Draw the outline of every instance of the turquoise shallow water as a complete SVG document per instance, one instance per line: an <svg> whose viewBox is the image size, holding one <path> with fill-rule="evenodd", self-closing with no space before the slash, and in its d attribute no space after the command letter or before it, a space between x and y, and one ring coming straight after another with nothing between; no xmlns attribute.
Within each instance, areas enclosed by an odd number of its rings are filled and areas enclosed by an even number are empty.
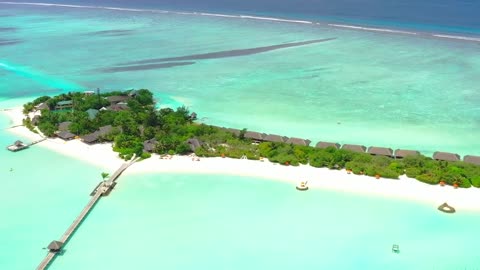
<svg viewBox="0 0 480 270"><path fill-rule="evenodd" d="M478 82L480 67L478 44L443 40L340 30L313 26L207 17L76 9L0 6L0 26L18 28L1 34L1 39L18 40L18 44L0 47L0 109L22 104L25 97L96 87L104 89L143 87L151 88L163 105L187 104L209 123L322 140L413 148L428 153L438 149L466 154L480 154L480 120ZM442 215L429 206L406 202L317 191L298 193L284 183L227 176L126 175L112 196L100 202L66 248L66 253L55 261L52 269L266 269L324 269L480 269L475 252L479 247L475 237L479 222L478 214L461 212L453 216ZM44 246L61 235L89 199L88 194L100 179L101 169L49 152L38 146L27 151L14 154L0 151L1 171L0 240L1 246L0 269L33 269L45 255ZM105 74L101 70L123 62L255 47L334 37L334 41L280 50L249 56L196 61L194 65L171 68ZM11 124L0 115L0 143L4 146L17 139L3 129ZM402 251L398 256L390 252L393 243L399 244ZM125 30L121 35L100 31Z"/></svg>
<svg viewBox="0 0 480 270"><path fill-rule="evenodd" d="M1 13L16 15L0 17L0 24L19 29L4 33L5 39L22 41L12 46L1 46L0 71L0 95L4 98L28 95L50 94L82 88L100 88L104 89L146 87L153 90L159 100L173 105L186 104L208 123L308 138L315 142L322 140L417 149L427 154L437 150L452 151L461 154L480 154L480 145L476 141L480 135L479 84L480 62L477 43L336 29L320 26L200 16L72 8L15 6L3 5ZM194 61L192 65L124 72L106 73L102 70L126 62L248 48L323 38L337 38L332 41L248 56Z"/></svg>
<svg viewBox="0 0 480 270"><path fill-rule="evenodd" d="M108 199L102 200L68 246L66 253L55 261L52 269L84 269L102 266L112 269L314 269L480 269L480 263L475 252L480 247L474 236L480 223L477 214L465 212L450 216L436 211L430 206L407 202L364 197L317 190L298 192L289 184L266 180L227 176L201 175L128 175L122 178L117 190ZM391 252L392 244L400 244L401 254L395 254Z"/></svg>

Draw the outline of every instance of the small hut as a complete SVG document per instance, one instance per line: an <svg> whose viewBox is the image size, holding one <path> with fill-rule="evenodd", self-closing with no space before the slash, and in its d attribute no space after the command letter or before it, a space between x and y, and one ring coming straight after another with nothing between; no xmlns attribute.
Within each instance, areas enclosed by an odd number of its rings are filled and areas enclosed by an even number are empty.
<svg viewBox="0 0 480 270"><path fill-rule="evenodd" d="M201 142L197 139L196 138L192 138L187 140L187 145L188 143L192 152L195 152L195 150L200 147L201 147Z"/></svg>
<svg viewBox="0 0 480 270"><path fill-rule="evenodd" d="M59 123L58 128L59 131L69 131L69 126L70 126L72 122L68 121L64 122Z"/></svg>
<svg viewBox="0 0 480 270"><path fill-rule="evenodd" d="M420 155L420 153L419 151L411 150L396 149L395 152L395 158L398 159L402 159L408 156L413 156Z"/></svg>
<svg viewBox="0 0 480 270"><path fill-rule="evenodd" d="M16 141L15 141L14 145L17 147L22 147L26 145L22 142L23 141L18 140Z"/></svg>
<svg viewBox="0 0 480 270"><path fill-rule="evenodd" d="M60 251L64 243L59 241L53 241L48 245L47 249L48 248L50 252L56 252Z"/></svg>
<svg viewBox="0 0 480 270"><path fill-rule="evenodd" d="M372 155L379 156L393 157L393 151L391 148L379 147L371 146L373 147L369 147L367 152Z"/></svg>
<svg viewBox="0 0 480 270"><path fill-rule="evenodd" d="M288 139L288 138L283 136L283 137L279 135L269 134L264 137L263 140L267 142L272 142L283 143L287 141Z"/></svg>
<svg viewBox="0 0 480 270"><path fill-rule="evenodd" d="M463 160L468 163L480 166L480 156L466 155L468 156L465 156Z"/></svg>
<svg viewBox="0 0 480 270"><path fill-rule="evenodd" d="M111 105L115 105L120 103L125 102L129 99L131 98L128 96L109 96L105 98L109 101Z"/></svg>
<svg viewBox="0 0 480 270"><path fill-rule="evenodd" d="M292 137L293 138L289 138L286 142L287 144L291 144L303 146L309 146L311 142L310 140L306 139L304 139Z"/></svg>
<svg viewBox="0 0 480 270"><path fill-rule="evenodd" d="M433 154L433 159L443 161L448 161L452 162L459 161L461 160L459 155L454 153L442 152L438 152L438 151Z"/></svg>
<svg viewBox="0 0 480 270"><path fill-rule="evenodd" d="M37 126L40 121L40 115L35 115L32 119L31 121L32 125Z"/></svg>
<svg viewBox="0 0 480 270"><path fill-rule="evenodd" d="M150 153L154 151L158 142L157 141L156 139L152 139L144 141L143 145L144 147L144 151L146 152L150 152Z"/></svg>
<svg viewBox="0 0 480 270"><path fill-rule="evenodd" d="M75 134L73 134L68 131L62 131L57 134L58 137L64 140L71 140L75 138Z"/></svg>
<svg viewBox="0 0 480 270"><path fill-rule="evenodd" d="M37 110L50 110L50 109L47 103L41 103L34 108Z"/></svg>
<svg viewBox="0 0 480 270"><path fill-rule="evenodd" d="M252 131L246 131L244 135L244 138L250 139L256 141L263 141L266 134L261 133Z"/></svg>
<svg viewBox="0 0 480 270"><path fill-rule="evenodd" d="M354 152L365 153L367 149L365 146L361 145L348 144L344 144L341 149L348 150Z"/></svg>
<svg viewBox="0 0 480 270"><path fill-rule="evenodd" d="M239 135L240 137L241 130L232 128L227 128L226 130L234 135L238 137Z"/></svg>
<svg viewBox="0 0 480 270"><path fill-rule="evenodd" d="M340 149L340 144L336 143L328 142L319 142L316 144L316 148L325 149L323 148L334 147L336 149Z"/></svg>
<svg viewBox="0 0 480 270"><path fill-rule="evenodd" d="M84 143L91 144L96 143L94 142L98 141L98 140L100 136L98 131L91 133L84 136L83 136L82 140Z"/></svg>
<svg viewBox="0 0 480 270"><path fill-rule="evenodd" d="M90 120L94 120L97 115L99 112L99 110L91 108L87 110L86 112L88 115L88 117Z"/></svg>

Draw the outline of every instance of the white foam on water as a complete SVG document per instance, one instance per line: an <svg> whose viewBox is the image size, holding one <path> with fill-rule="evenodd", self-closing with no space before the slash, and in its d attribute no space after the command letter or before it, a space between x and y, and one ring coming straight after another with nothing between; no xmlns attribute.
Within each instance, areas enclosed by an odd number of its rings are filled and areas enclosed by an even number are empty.
<svg viewBox="0 0 480 270"><path fill-rule="evenodd" d="M265 17L249 15L238 15L224 14L200 12L185 12L151 9L146 9L126 8L103 6L80 5L45 3L21 2L0 2L0 4L17 5L31 5L35 6L58 7L74 8L93 9L98 9L122 11L133 12L147 12L165 14L187 15L217 17L239 19L259 20L266 21L289 23L323 25L338 28L343 28L362 31L369 31L394 34L413 35L425 36L425 35L437 38L454 39L461 41L469 41L480 42L480 38L461 36L438 34L432 33L430 34L384 28L368 27L354 25L338 24L331 24L333 23L326 24L303 20L294 20L270 17Z"/></svg>

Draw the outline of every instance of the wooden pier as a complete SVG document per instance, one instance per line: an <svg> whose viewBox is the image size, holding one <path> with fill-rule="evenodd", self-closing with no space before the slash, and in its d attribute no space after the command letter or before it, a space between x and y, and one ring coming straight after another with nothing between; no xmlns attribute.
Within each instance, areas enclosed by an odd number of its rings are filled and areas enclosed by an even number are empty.
<svg viewBox="0 0 480 270"><path fill-rule="evenodd" d="M42 261L36 269L38 270L42 270L46 269L53 260L62 247L66 244L85 218L102 196L103 196L111 192L116 183L115 182L122 173L130 166L138 160L134 158L131 162L125 163L106 181L102 181L96 188L92 193L94 192L93 196L88 203L62 236L59 241L52 241L52 243L56 242L59 247L55 248L50 248L49 244L49 251L46 257Z"/></svg>
<svg viewBox="0 0 480 270"><path fill-rule="evenodd" d="M33 145L37 144L46 140L48 138L42 138L42 139L35 141L32 142L28 144L26 144L21 141L19 141L17 140L14 144L7 147L7 150L14 152L15 152L26 149Z"/></svg>

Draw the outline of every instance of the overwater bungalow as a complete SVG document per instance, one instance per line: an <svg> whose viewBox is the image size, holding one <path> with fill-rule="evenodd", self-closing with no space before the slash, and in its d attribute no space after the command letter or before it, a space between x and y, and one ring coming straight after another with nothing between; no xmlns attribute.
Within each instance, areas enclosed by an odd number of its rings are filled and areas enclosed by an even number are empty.
<svg viewBox="0 0 480 270"><path fill-rule="evenodd" d="M69 131L69 128L72 122L68 121L64 122L59 123L58 128L59 131Z"/></svg>
<svg viewBox="0 0 480 270"><path fill-rule="evenodd" d="M244 135L245 138L253 140L258 142L263 141L263 140L266 135L267 134L251 131L246 131Z"/></svg>
<svg viewBox="0 0 480 270"><path fill-rule="evenodd" d="M393 151L391 148L379 147L372 146L370 147L369 147L367 152L372 155L379 156L393 157Z"/></svg>
<svg viewBox="0 0 480 270"><path fill-rule="evenodd" d="M480 156L479 156L468 155L464 156L463 160L468 163L480 166Z"/></svg>
<svg viewBox="0 0 480 270"><path fill-rule="evenodd" d="M448 161L452 162L459 161L461 160L459 155L454 153L442 152L441 152L438 151L433 154L433 159L443 161Z"/></svg>
<svg viewBox="0 0 480 270"><path fill-rule="evenodd" d="M264 136L263 140L267 142L272 142L283 143L287 141L288 139L288 137L277 135L271 134Z"/></svg>
<svg viewBox="0 0 480 270"><path fill-rule="evenodd" d="M408 156L411 156L420 155L420 152L415 150L410 150L396 149L395 152L395 158L398 159L402 159Z"/></svg>
<svg viewBox="0 0 480 270"><path fill-rule="evenodd" d="M292 137L293 138L289 138L286 142L287 144L291 144L303 146L309 146L311 142L310 140L306 139L304 139Z"/></svg>
<svg viewBox="0 0 480 270"><path fill-rule="evenodd" d="M56 252L60 251L63 246L64 243L59 241L53 241L48 245L47 249L48 248L50 252Z"/></svg>
<svg viewBox="0 0 480 270"><path fill-rule="evenodd" d="M109 96L105 98L111 103L109 104L113 105L126 102L126 101L131 98L128 96Z"/></svg>
<svg viewBox="0 0 480 270"><path fill-rule="evenodd" d="M336 149L340 149L341 145L339 143L325 142L318 142L315 147L318 148L322 149L330 147L334 147Z"/></svg>
<svg viewBox="0 0 480 270"><path fill-rule="evenodd" d="M19 140L16 140L14 144L7 147L8 150L14 152L22 150L28 148L28 145Z"/></svg>
<svg viewBox="0 0 480 270"><path fill-rule="evenodd" d="M63 100L65 101L60 101L56 104L55 109L56 110L60 110L69 109L73 108L73 101L71 100Z"/></svg>
<svg viewBox="0 0 480 270"><path fill-rule="evenodd" d="M199 147L201 147L201 142L199 140L195 138L192 138L187 140L187 145L188 143L192 152L196 152L194 151Z"/></svg>
<svg viewBox="0 0 480 270"><path fill-rule="evenodd" d="M341 149L352 151L354 152L365 153L367 149L365 146L361 145L348 144L344 144Z"/></svg>
<svg viewBox="0 0 480 270"><path fill-rule="evenodd" d="M143 145L144 147L144 151L147 152L154 152L155 148L156 148L157 144L158 143L156 139L152 139L144 141Z"/></svg>
<svg viewBox="0 0 480 270"><path fill-rule="evenodd" d="M62 131L58 133L57 136L58 137L62 139L68 141L66 140L71 140L75 138L76 135L72 133L71 133L68 131Z"/></svg>

